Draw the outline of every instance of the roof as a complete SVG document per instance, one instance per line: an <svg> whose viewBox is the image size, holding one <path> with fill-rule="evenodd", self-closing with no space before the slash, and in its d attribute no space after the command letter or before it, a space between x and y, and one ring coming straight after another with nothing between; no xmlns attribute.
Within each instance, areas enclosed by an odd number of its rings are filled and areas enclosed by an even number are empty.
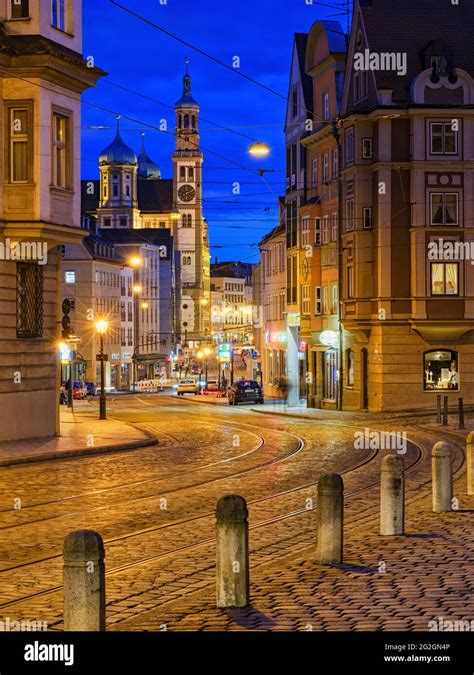
<svg viewBox="0 0 474 675"><path fill-rule="evenodd" d="M245 279L251 278L254 265L250 263L245 263L238 261L228 261L226 262L221 262L211 263L210 270L210 276L215 278L217 277L221 278L223 277Z"/></svg>
<svg viewBox="0 0 474 675"><path fill-rule="evenodd" d="M474 77L474 51L471 47L474 21L474 2L465 2L458 6L447 3L443 11L434 11L432 0L418 0L403 3L403 10L395 0L360 0L360 12L366 31L369 51L381 53L407 53L407 74L401 77L394 71L373 71L378 89L393 89L393 102L408 102L410 98L410 85L419 72L430 67L430 63L425 60L423 52L432 43L437 40L443 41L446 45L451 62L447 67L463 69Z"/></svg>
<svg viewBox="0 0 474 675"><path fill-rule="evenodd" d="M115 246L129 246L131 247L139 245L148 244L156 246L166 246L167 250L166 259L169 259L172 250L173 240L170 229L160 228L124 229L103 229L98 230L101 237ZM119 249L116 248L116 258L123 258Z"/></svg>
<svg viewBox="0 0 474 675"><path fill-rule="evenodd" d="M121 137L119 128L117 127L115 138L99 155L99 166L112 164L123 165L136 165L138 160L136 154L133 149L126 144Z"/></svg>
<svg viewBox="0 0 474 675"><path fill-rule="evenodd" d="M150 180L157 180L161 178L161 172L159 167L149 156L146 151L144 140L144 137L142 140L142 146L140 154L138 156L138 169L137 173L138 177Z"/></svg>
<svg viewBox="0 0 474 675"><path fill-rule="evenodd" d="M308 33L295 33L295 41L298 58L304 101L304 104L307 111L312 112L313 110L313 87L312 78L305 73L305 61L306 49L308 37Z"/></svg>
<svg viewBox="0 0 474 675"><path fill-rule="evenodd" d="M321 20L317 22L321 24L325 27L327 36L329 51L332 53L346 53L347 49L347 37L339 21Z"/></svg>
<svg viewBox="0 0 474 675"><path fill-rule="evenodd" d="M173 209L173 179L150 180L139 178L137 182L138 200L138 206L141 211L146 212L171 212Z"/></svg>
<svg viewBox="0 0 474 675"><path fill-rule="evenodd" d="M263 237L259 243L259 247L263 246L271 240L275 239L279 236L285 234L286 230L286 226L283 224L279 224Z"/></svg>
<svg viewBox="0 0 474 675"><path fill-rule="evenodd" d="M143 178L138 178L137 182L138 202L138 208L144 212L161 212L168 213L173 210L173 179L168 179L150 180ZM100 180L81 180L81 214L95 213L99 206Z"/></svg>

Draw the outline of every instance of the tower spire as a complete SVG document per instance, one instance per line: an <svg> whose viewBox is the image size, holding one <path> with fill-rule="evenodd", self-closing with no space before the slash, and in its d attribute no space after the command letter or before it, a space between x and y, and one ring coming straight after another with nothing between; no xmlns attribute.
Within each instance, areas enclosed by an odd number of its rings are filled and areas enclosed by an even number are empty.
<svg viewBox="0 0 474 675"><path fill-rule="evenodd" d="M185 56L185 74L183 78L183 94L184 96L191 95L191 78L189 74L189 67L188 69L189 62L189 58Z"/></svg>

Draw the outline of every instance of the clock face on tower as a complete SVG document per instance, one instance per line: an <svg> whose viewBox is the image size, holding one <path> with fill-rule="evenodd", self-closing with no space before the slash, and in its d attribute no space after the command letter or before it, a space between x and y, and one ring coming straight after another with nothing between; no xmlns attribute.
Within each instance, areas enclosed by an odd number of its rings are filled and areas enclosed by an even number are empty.
<svg viewBox="0 0 474 675"><path fill-rule="evenodd" d="M190 185L184 185L180 187L178 191L178 195L181 201L188 202L192 201L195 197L195 189Z"/></svg>

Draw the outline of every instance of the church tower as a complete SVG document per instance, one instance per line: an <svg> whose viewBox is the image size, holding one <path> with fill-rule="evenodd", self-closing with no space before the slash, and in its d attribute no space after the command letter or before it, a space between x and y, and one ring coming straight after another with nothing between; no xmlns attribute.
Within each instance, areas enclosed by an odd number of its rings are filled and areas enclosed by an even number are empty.
<svg viewBox="0 0 474 675"><path fill-rule="evenodd" d="M203 219L202 206L202 171L203 155L200 150L199 123L200 106L191 94L191 78L188 71L188 59L186 59L186 69L183 81L183 95L175 104L176 116L175 151L172 157L174 170L173 191L174 206L180 214L179 220L175 221L173 234L177 252L176 282L179 287L177 314L177 328L182 340L199 343L205 342L210 336L210 259L207 226Z"/></svg>
<svg viewBox="0 0 474 675"><path fill-rule="evenodd" d="M141 221L137 198L137 173L138 161L135 152L125 143L121 137L118 117L116 134L112 143L103 150L99 157L100 181L100 190L98 216L100 227L108 228L127 228L131 229L141 227Z"/></svg>

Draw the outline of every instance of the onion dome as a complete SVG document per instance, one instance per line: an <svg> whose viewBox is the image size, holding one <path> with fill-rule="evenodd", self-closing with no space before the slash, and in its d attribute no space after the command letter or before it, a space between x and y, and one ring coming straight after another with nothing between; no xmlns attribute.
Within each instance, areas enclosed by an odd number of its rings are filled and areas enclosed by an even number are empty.
<svg viewBox="0 0 474 675"><path fill-rule="evenodd" d="M142 146L140 154L138 156L138 168L137 175L139 178L151 180L157 180L161 179L161 171L159 167L148 155L145 148L144 135L142 133Z"/></svg>
<svg viewBox="0 0 474 675"><path fill-rule="evenodd" d="M118 119L117 121L117 131L113 142L102 151L99 156L99 165L110 165L114 164L119 165L137 165L137 157L135 153L123 140L120 134Z"/></svg>
<svg viewBox="0 0 474 675"><path fill-rule="evenodd" d="M192 97L191 90L191 78L188 71L188 64L190 60L186 59L186 69L185 74L183 78L183 94L181 98L175 103L175 108L193 108L199 110L199 105L196 100Z"/></svg>

